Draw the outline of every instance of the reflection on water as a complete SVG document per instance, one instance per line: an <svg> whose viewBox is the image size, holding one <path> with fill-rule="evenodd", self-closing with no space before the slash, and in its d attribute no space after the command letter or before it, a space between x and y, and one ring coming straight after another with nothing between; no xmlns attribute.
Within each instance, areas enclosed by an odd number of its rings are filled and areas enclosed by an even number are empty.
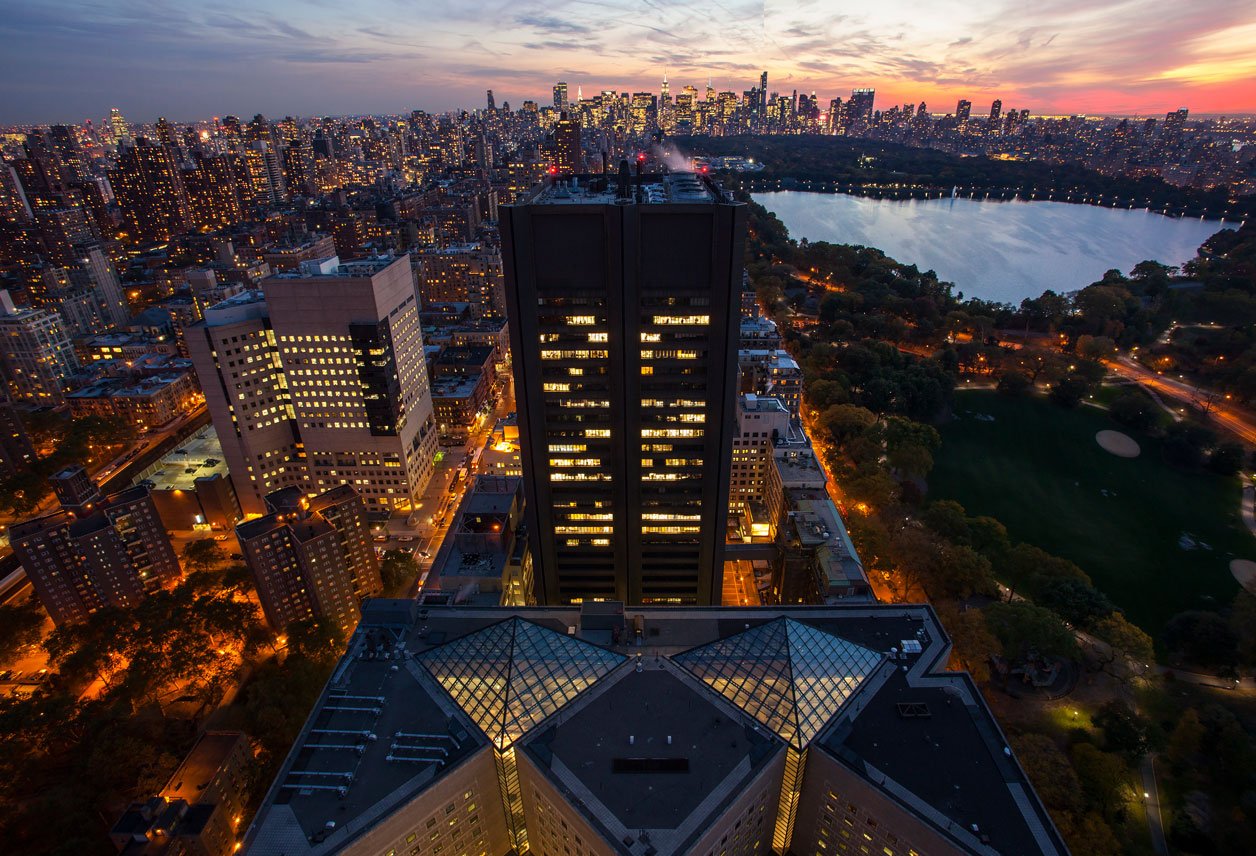
<svg viewBox="0 0 1256 856"><path fill-rule="evenodd" d="M1116 268L1126 273L1137 263L1150 258L1173 266L1191 259L1202 242L1221 228L1236 228L1237 223L1172 218L1140 210L1125 210L1047 201L992 202L964 199L890 201L837 194L782 191L754 194L754 199L776 214L789 229L791 237L877 247L901 263L915 264L922 270L932 269L966 296L1018 304L1024 297L1036 297L1049 288L1061 293L1076 290L1100 279L1105 271Z"/></svg>

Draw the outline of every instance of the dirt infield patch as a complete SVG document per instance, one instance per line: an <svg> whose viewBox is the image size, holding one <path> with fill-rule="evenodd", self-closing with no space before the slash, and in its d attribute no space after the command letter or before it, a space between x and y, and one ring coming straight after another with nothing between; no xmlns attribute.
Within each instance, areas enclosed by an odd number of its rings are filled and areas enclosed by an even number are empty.
<svg viewBox="0 0 1256 856"><path fill-rule="evenodd" d="M1095 436L1096 442L1106 451L1114 455L1125 458L1135 458L1139 456L1141 450L1137 442L1127 435L1118 431L1108 430L1100 430Z"/></svg>
<svg viewBox="0 0 1256 856"><path fill-rule="evenodd" d="M1256 594L1256 562L1244 559L1235 559L1230 562L1230 570L1237 582L1246 590L1251 593Z"/></svg>

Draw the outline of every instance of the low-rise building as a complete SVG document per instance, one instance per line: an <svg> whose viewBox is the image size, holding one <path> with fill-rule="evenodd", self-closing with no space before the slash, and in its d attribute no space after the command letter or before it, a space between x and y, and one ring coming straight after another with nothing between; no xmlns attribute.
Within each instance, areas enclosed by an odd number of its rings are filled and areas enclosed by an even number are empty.
<svg viewBox="0 0 1256 856"><path fill-rule="evenodd" d="M479 475L468 489L454 514L448 533L435 557L424 588L424 597L444 597L459 603L471 601L496 605L526 605L531 600L530 558L525 559L526 539L520 532L524 502L520 476Z"/></svg>
<svg viewBox="0 0 1256 856"><path fill-rule="evenodd" d="M738 355L741 392L776 398L782 402L793 418L800 417L802 399L802 372L796 360L786 351L778 349L740 349Z"/></svg>
<svg viewBox="0 0 1256 856"><path fill-rule="evenodd" d="M439 441L441 445L454 446L465 444L488 400L489 388L485 375L481 373L466 375L447 375L434 377L431 386L432 401L439 430Z"/></svg>
<svg viewBox="0 0 1256 856"><path fill-rule="evenodd" d="M334 239L330 234L310 233L290 241L266 245L259 252L260 259L268 265L272 272L297 271L303 262L326 258L336 254Z"/></svg>
<svg viewBox="0 0 1256 856"><path fill-rule="evenodd" d="M237 839L248 795L254 760L247 737L241 732L210 731L203 734L176 770L160 793L144 801L133 803L110 830L110 837L121 856L228 856L238 850Z"/></svg>
<svg viewBox="0 0 1256 856"><path fill-rule="evenodd" d="M164 425L194 410L204 400L194 373L190 370L175 373L127 378L108 377L100 379L65 396L75 418L92 415L119 418L141 431Z"/></svg>

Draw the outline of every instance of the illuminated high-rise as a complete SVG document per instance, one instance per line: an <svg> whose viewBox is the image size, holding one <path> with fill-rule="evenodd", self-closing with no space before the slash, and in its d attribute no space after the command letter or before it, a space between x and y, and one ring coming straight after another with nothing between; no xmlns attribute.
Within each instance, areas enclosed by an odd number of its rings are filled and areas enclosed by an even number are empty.
<svg viewBox="0 0 1256 856"><path fill-rule="evenodd" d="M314 496L340 484L352 484L372 512L411 512L431 477L437 448L437 432L424 356L414 282L408 257L342 262L334 257L302 263L300 272L284 273L263 280L260 291L244 292L205 310L204 320L186 329L185 337L244 512L263 512L265 495L282 487L299 487Z"/></svg>
<svg viewBox="0 0 1256 856"><path fill-rule="evenodd" d="M968 124L971 114L971 101L967 99L959 99L957 104L955 117L958 125L962 128Z"/></svg>
<svg viewBox="0 0 1256 856"><path fill-rule="evenodd" d="M553 88L553 100L554 108L561 111L566 109L568 105L568 86L566 82L560 80Z"/></svg>
<svg viewBox="0 0 1256 856"><path fill-rule="evenodd" d="M719 600L734 416L739 296L746 208L691 175L650 176L635 187L624 163L619 180L594 177L558 180L502 211L503 252L530 543L537 566L538 602L620 599L635 603L710 604Z"/></svg>
<svg viewBox="0 0 1256 856"><path fill-rule="evenodd" d="M581 127L577 120L569 117L568 113L564 111L554 130L554 149L555 155L553 164L559 175L570 176L580 171L583 163L581 144Z"/></svg>
<svg viewBox="0 0 1256 856"><path fill-rule="evenodd" d="M72 375L80 369L71 340L60 314L42 309L17 308L13 303L7 290L0 290L0 363L11 399L55 408L65 403L64 394L70 387Z"/></svg>
<svg viewBox="0 0 1256 856"><path fill-rule="evenodd" d="M130 139L130 128L118 108L115 107L110 109L109 124L109 128L115 144L119 144Z"/></svg>
<svg viewBox="0 0 1256 856"><path fill-rule="evenodd" d="M132 241L153 242L166 241L186 229L192 216L178 163L169 147L151 142L140 136L132 146L124 147L119 157L117 167L109 172L109 179Z"/></svg>
<svg viewBox="0 0 1256 856"><path fill-rule="evenodd" d="M874 110L875 90L870 88L853 89L848 105L849 115L852 121L860 121L867 122L872 120Z"/></svg>

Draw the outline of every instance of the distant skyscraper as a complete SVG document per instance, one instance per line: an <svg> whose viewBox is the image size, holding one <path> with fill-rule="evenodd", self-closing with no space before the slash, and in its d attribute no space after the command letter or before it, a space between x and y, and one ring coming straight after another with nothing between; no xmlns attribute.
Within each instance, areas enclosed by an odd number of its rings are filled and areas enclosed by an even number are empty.
<svg viewBox="0 0 1256 856"><path fill-rule="evenodd" d="M365 506L351 486L344 485L309 500L299 488L288 488L266 496L269 515L237 524L236 533L242 552L255 578L257 591L268 622L278 630L296 620L326 618L347 634L357 624L360 597L379 594L382 589L377 561L369 539Z"/></svg>
<svg viewBox="0 0 1256 856"><path fill-rule="evenodd" d="M581 171L583 162L581 143L581 129L578 121L569 117L565 110L554 129L554 148L555 152L554 165L560 175L569 176Z"/></svg>
<svg viewBox="0 0 1256 856"><path fill-rule="evenodd" d="M496 109L494 97L492 89L487 89L487 110L494 113Z"/></svg>
<svg viewBox="0 0 1256 856"><path fill-rule="evenodd" d="M268 140L255 140L245 149L243 157L244 173L243 177L248 191L246 195L251 206L264 211L280 207L284 204L287 195L281 161L272 142Z"/></svg>
<svg viewBox="0 0 1256 856"><path fill-rule="evenodd" d="M734 412L739 298L746 210L688 175L651 176L646 185L634 188L624 163L617 186L559 183L502 210L503 249L530 541L538 569L538 601L552 603L611 598L636 603L716 604L720 596Z"/></svg>
<svg viewBox="0 0 1256 856"><path fill-rule="evenodd" d="M133 607L153 591L181 574L178 561L147 487L137 486L103 498L82 468L70 468L51 478L63 508L52 514L13 525L10 534L11 544L43 605L56 624L79 620L104 607Z"/></svg>
<svg viewBox="0 0 1256 856"><path fill-rule="evenodd" d="M80 256L71 265L64 267L45 266L43 273L44 282L42 289L32 289L33 298L40 307L60 312L67 327L79 334L97 334L108 328L123 327L131 318L116 269L98 245L80 245Z"/></svg>
<svg viewBox="0 0 1256 856"><path fill-rule="evenodd" d="M966 125L969 121L971 113L971 101L966 99L960 99L957 103L955 118L958 124L962 127Z"/></svg>
<svg viewBox="0 0 1256 856"><path fill-rule="evenodd" d="M117 168L109 171L109 179L132 239L138 242L163 242L186 229L191 213L178 164L170 148L140 137L135 140L135 144L124 148L118 160Z"/></svg>
<svg viewBox="0 0 1256 856"><path fill-rule="evenodd" d="M853 89L849 103L848 102L851 121L871 121L874 112L875 90L870 88Z"/></svg>
<svg viewBox="0 0 1256 856"><path fill-rule="evenodd" d="M758 113L761 119L766 117L767 109L767 100L768 74L766 70L761 72L759 86L759 96Z"/></svg>
<svg viewBox="0 0 1256 856"><path fill-rule="evenodd" d="M110 109L109 125L115 144L121 143L130 139L130 130L128 124L122 116L119 109L115 107Z"/></svg>
<svg viewBox="0 0 1256 856"><path fill-rule="evenodd" d="M566 110L568 103L568 86L566 82L560 81L553 87L553 101L555 109L560 110Z"/></svg>
<svg viewBox="0 0 1256 856"><path fill-rule="evenodd" d="M352 484L373 512L411 512L431 477L437 448L437 433L424 355L413 276L408 257L342 263L335 257L301 264L301 271L273 276L261 282L261 290L242 293L206 310L204 319L184 332L244 512L261 513L266 494L290 485L315 495L339 484Z"/></svg>
<svg viewBox="0 0 1256 856"><path fill-rule="evenodd" d="M1002 111L1002 104L1001 100L997 99L992 102L990 113L990 123L996 123L1000 120Z"/></svg>
<svg viewBox="0 0 1256 856"><path fill-rule="evenodd" d="M196 228L217 229L231 226L244 219L244 208L239 191L243 182L237 171L233 156L229 154L211 155L195 152L194 157L195 168L182 170L182 177L187 194L192 225ZM247 198L252 199L251 192Z"/></svg>

